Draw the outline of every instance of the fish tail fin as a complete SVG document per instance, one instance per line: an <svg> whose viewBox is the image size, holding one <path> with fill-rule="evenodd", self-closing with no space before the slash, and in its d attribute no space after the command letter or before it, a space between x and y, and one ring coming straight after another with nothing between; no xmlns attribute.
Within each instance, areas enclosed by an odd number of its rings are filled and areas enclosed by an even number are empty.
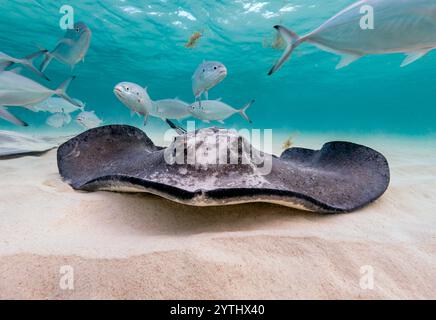
<svg viewBox="0 0 436 320"><path fill-rule="evenodd" d="M39 68L41 72L44 72L53 59L55 57L49 51L45 50L45 58L41 65L40 64L40 68Z"/></svg>
<svg viewBox="0 0 436 320"><path fill-rule="evenodd" d="M55 94L64 99L75 106L76 106L79 108L83 107L82 106L78 101L73 99L68 96L66 92L71 82L77 77L73 76L69 78L64 82L63 82L57 90L55 90Z"/></svg>
<svg viewBox="0 0 436 320"><path fill-rule="evenodd" d="M240 108L239 112L243 118L247 120L249 123L253 123L252 122L248 116L247 116L246 112L251 105L256 101L254 100L252 100L241 109Z"/></svg>
<svg viewBox="0 0 436 320"><path fill-rule="evenodd" d="M297 34L283 26L277 25L273 27L279 32L279 33L285 41L287 45L287 46L283 54L276 64L272 67L268 74L269 75L271 75L280 69L285 62L289 59L292 53L298 45L299 46L304 40L304 38L300 38Z"/></svg>
<svg viewBox="0 0 436 320"><path fill-rule="evenodd" d="M28 68L33 72L39 76L47 80L48 81L50 81L50 79L41 71L36 68L33 64L34 60L38 58L40 56L48 53L48 50L42 49L28 56L21 60L21 64L22 64Z"/></svg>
<svg viewBox="0 0 436 320"><path fill-rule="evenodd" d="M0 106L0 118L19 126L24 126L24 127L28 126L28 124L11 114L7 109L7 108Z"/></svg>

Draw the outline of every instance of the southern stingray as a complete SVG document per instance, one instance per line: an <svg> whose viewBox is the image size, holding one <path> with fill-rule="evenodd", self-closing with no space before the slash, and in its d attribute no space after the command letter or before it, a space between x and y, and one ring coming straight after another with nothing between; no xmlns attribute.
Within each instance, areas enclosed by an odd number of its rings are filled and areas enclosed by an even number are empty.
<svg viewBox="0 0 436 320"><path fill-rule="evenodd" d="M87 191L148 192L184 204L198 206L211 206L258 202L268 202L301 209L325 213L351 212L376 200L386 191L390 178L388 162L382 154L367 147L347 142L331 142L324 145L321 150L312 150L300 148L287 149L280 157L271 156L251 148L251 144L233 131L215 128L203 129L176 137L171 145L166 148L156 146L143 131L131 126L106 126L87 131L63 144L58 150L58 165L60 174L74 189ZM215 141L227 141L228 145L225 149ZM237 161L209 161L218 159L218 155L228 160L232 159ZM270 161L269 171L263 162ZM194 163L189 159L189 155L195 155Z"/></svg>

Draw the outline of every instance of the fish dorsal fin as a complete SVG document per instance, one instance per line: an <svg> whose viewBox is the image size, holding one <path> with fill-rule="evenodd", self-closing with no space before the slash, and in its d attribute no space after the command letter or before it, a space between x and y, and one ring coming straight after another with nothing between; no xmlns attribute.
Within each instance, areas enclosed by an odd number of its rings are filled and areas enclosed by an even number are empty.
<svg viewBox="0 0 436 320"><path fill-rule="evenodd" d="M401 67L404 67L418 60L424 56L430 51L433 49L423 49L423 50L412 52L406 53L407 56L405 60L402 62Z"/></svg>
<svg viewBox="0 0 436 320"><path fill-rule="evenodd" d="M343 54L339 63L336 67L337 70L345 67L349 65L360 58L361 58L361 56L356 54Z"/></svg>

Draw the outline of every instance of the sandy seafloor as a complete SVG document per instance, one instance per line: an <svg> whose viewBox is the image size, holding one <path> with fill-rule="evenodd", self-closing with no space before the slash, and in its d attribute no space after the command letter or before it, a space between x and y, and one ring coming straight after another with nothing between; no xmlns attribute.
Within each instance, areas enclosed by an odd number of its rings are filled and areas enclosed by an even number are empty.
<svg viewBox="0 0 436 320"><path fill-rule="evenodd" d="M390 136L311 135L299 137L295 144L318 149L329 140L347 140L365 144L385 154L391 165L392 182L386 194L370 206L351 214L327 215L305 212L269 204L252 204L215 208L197 208L180 205L148 194L86 193L74 191L59 178L56 163L56 150L37 156L0 160L0 298L64 299L306 299L365 299L436 298L436 144L433 137L409 138ZM74 269L74 290L63 290L60 286L60 268L66 265ZM374 289L365 289L360 286L362 266L372 266L374 279ZM276 139L274 149L277 154L284 139Z"/></svg>

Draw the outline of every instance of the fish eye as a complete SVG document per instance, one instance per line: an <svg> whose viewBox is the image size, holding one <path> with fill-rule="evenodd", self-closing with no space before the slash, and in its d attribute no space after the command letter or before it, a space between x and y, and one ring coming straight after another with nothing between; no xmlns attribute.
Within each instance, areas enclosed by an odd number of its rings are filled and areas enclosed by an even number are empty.
<svg viewBox="0 0 436 320"><path fill-rule="evenodd" d="M215 65L214 70L217 70L217 67Z"/></svg>
<svg viewBox="0 0 436 320"><path fill-rule="evenodd" d="M77 27L75 30L76 32L80 32L80 28Z"/></svg>
<svg viewBox="0 0 436 320"><path fill-rule="evenodd" d="M126 87L126 91L129 91L130 90L129 87Z"/></svg>

